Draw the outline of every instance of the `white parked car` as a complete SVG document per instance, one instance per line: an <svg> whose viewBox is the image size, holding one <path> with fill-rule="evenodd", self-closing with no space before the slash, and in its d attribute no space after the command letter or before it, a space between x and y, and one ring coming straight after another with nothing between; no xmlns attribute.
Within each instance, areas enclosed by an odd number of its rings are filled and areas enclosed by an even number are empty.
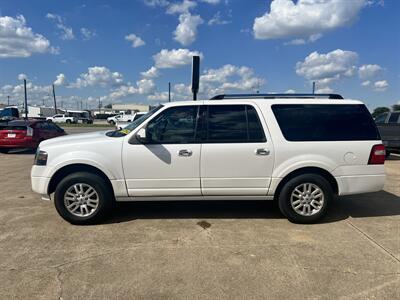
<svg viewBox="0 0 400 300"><path fill-rule="evenodd" d="M128 126L131 122L136 120L148 113L146 112L136 112L132 120L130 121L117 121L116 126L117 129L123 129Z"/></svg>
<svg viewBox="0 0 400 300"><path fill-rule="evenodd" d="M121 114L110 117L107 118L107 122L112 125L116 125L117 123L130 122L134 121L137 115L144 114L140 112L136 112L138 113L128 114Z"/></svg>
<svg viewBox="0 0 400 300"><path fill-rule="evenodd" d="M76 124L78 122L77 118L68 116L64 114L57 114L51 117L47 117L46 120L46 121L50 122L59 123L66 123L70 124L72 123Z"/></svg>
<svg viewBox="0 0 400 300"><path fill-rule="evenodd" d="M54 198L54 204L59 214L66 220L74 224L85 224L99 222L109 213L115 201L186 200L252 200L276 200L283 214L292 222L312 223L324 216L333 197L382 190L385 178L385 150L375 124L367 108L360 101L340 99L339 95L219 95L212 100L176 102L161 105L120 131L99 132L66 136L45 141L40 144L31 173L32 189L46 199Z"/></svg>

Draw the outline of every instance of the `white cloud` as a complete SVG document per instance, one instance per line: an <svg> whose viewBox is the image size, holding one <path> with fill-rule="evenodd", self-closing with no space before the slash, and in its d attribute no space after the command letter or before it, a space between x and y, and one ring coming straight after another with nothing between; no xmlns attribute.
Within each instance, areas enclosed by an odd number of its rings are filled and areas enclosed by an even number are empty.
<svg viewBox="0 0 400 300"><path fill-rule="evenodd" d="M360 84L363 86L368 86L372 83L368 80L366 81L364 81Z"/></svg>
<svg viewBox="0 0 400 300"><path fill-rule="evenodd" d="M93 30L89 30L88 28L82 27L80 30L82 36L84 40L89 40L97 36L97 33Z"/></svg>
<svg viewBox="0 0 400 300"><path fill-rule="evenodd" d="M292 94L296 93L296 91L292 89L288 89L290 90L286 90L285 93L286 94Z"/></svg>
<svg viewBox="0 0 400 300"><path fill-rule="evenodd" d="M166 14L179 14L188 13L189 11L197 6L197 3L193 1L188 0L184 0L180 3L174 3L169 6L166 12L168 13Z"/></svg>
<svg viewBox="0 0 400 300"><path fill-rule="evenodd" d="M203 2L210 4L215 5L220 3L220 0L200 0Z"/></svg>
<svg viewBox="0 0 400 300"><path fill-rule="evenodd" d="M360 79L364 79L373 77L379 73L382 69L383 68L378 65L374 64L370 64L366 65L362 65L361 68L360 66L358 71Z"/></svg>
<svg viewBox="0 0 400 300"><path fill-rule="evenodd" d="M7 16L1 17L0 15L0 58L21 57L29 57L35 53L44 53L48 52L56 54L57 50L50 46L50 42L43 36L33 32L32 28L26 26L26 21L24 16L20 15L15 18Z"/></svg>
<svg viewBox="0 0 400 300"><path fill-rule="evenodd" d="M225 25L231 23L231 21L225 20L222 18L221 13L219 10L217 13L215 13L213 17L209 20L207 24L211 26L214 25Z"/></svg>
<svg viewBox="0 0 400 300"><path fill-rule="evenodd" d="M376 81L374 84L374 90L377 91L384 91L389 87L389 83L385 80L380 80L382 81Z"/></svg>
<svg viewBox="0 0 400 300"><path fill-rule="evenodd" d="M137 80L138 93L141 94L149 94L155 91L155 84L153 80L151 79L145 78L138 81Z"/></svg>
<svg viewBox="0 0 400 300"><path fill-rule="evenodd" d="M315 93L320 94L329 94L334 92L334 90L332 88L328 87L321 87L323 88L318 88L315 92Z"/></svg>
<svg viewBox="0 0 400 300"><path fill-rule="evenodd" d="M201 24L203 24L203 19L198 15L192 15L189 13L184 13L179 16L179 23L175 31L174 32L174 39L183 45L186 46L194 42L197 36L197 27Z"/></svg>
<svg viewBox="0 0 400 300"><path fill-rule="evenodd" d="M246 66L236 66L228 64L216 69L209 69L204 72L201 76L200 81L200 92L204 94L208 97L210 97L214 95L231 91L241 91L254 92L259 90L261 86L265 84L265 79L258 77L254 76L254 70Z"/></svg>
<svg viewBox="0 0 400 300"><path fill-rule="evenodd" d="M138 36L134 34L130 34L126 36L125 35L125 40L132 42L132 47L135 48L146 45L145 44L145 42Z"/></svg>
<svg viewBox="0 0 400 300"><path fill-rule="evenodd" d="M100 66L88 67L88 72L81 74L79 78L77 79L75 83L70 84L69 87L80 88L90 86L99 86L103 87L112 86L117 86L123 84L123 75L118 72L112 72L107 68L103 66L99 67Z"/></svg>
<svg viewBox="0 0 400 300"><path fill-rule="evenodd" d="M19 79L17 80L22 80L27 79L27 75L23 73L20 73L17 78Z"/></svg>
<svg viewBox="0 0 400 300"><path fill-rule="evenodd" d="M303 62L297 62L296 67L296 73L301 76L310 81L315 81L320 89L324 89L326 91L331 90L327 85L344 77L350 77L354 75L356 69L355 65L358 59L358 54L355 52L338 49L325 54L320 54L315 51L308 55Z"/></svg>
<svg viewBox="0 0 400 300"><path fill-rule="evenodd" d="M65 84L66 78L64 74L63 73L59 73L61 74L57 75L55 82L54 80L54 85L59 86L61 86Z"/></svg>
<svg viewBox="0 0 400 300"><path fill-rule="evenodd" d="M357 19L358 14L362 8L366 5L367 0L352 0L348 1L338 0L298 0L296 3L291 0L275 0L271 2L270 11L265 13L264 15L255 19L253 29L255 38L260 39L295 38L305 39L317 34L320 36L324 32L348 25Z"/></svg>
<svg viewBox="0 0 400 300"><path fill-rule="evenodd" d="M160 74L159 70L156 67L152 66L151 68L144 72L141 72L141 75L145 78L157 78Z"/></svg>
<svg viewBox="0 0 400 300"><path fill-rule="evenodd" d="M285 45L303 45L307 43L315 42L316 41L322 37L322 34L312 34L308 39L298 38L292 40L288 42L285 42Z"/></svg>
<svg viewBox="0 0 400 300"><path fill-rule="evenodd" d="M144 4L151 7L158 7L156 6L164 7L169 5L169 1L165 0L144 0Z"/></svg>
<svg viewBox="0 0 400 300"><path fill-rule="evenodd" d="M64 40L71 40L75 38L72 28L65 25L62 17L56 14L48 13L47 12L46 18L53 20L54 20L55 23L57 28L61 31L60 34L60 38Z"/></svg>
<svg viewBox="0 0 400 300"><path fill-rule="evenodd" d="M162 69L165 68L175 68L190 64L191 64L193 56L198 56L203 57L203 53L196 51L191 51L187 49L175 49L171 50L163 49L160 52L153 56L155 63L155 67Z"/></svg>

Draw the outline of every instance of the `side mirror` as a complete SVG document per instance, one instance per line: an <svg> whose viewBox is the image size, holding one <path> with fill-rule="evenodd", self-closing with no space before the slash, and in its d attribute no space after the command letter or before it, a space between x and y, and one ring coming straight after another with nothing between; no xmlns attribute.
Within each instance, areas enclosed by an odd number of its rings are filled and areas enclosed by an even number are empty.
<svg viewBox="0 0 400 300"><path fill-rule="evenodd" d="M139 142L144 143L147 141L146 134L146 130L145 128L141 128L136 134L136 138Z"/></svg>

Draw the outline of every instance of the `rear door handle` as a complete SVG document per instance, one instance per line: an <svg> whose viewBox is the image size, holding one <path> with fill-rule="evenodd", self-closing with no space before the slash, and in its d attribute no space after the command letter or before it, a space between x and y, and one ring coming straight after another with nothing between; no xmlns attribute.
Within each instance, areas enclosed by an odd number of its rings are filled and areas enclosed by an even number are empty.
<svg viewBox="0 0 400 300"><path fill-rule="evenodd" d="M265 148L258 148L260 149L256 149L256 155L259 155L266 156L270 154L270 150L269 150Z"/></svg>
<svg viewBox="0 0 400 300"><path fill-rule="evenodd" d="M192 151L187 149L181 149L183 150L179 150L178 153L179 156L188 157L192 155Z"/></svg>

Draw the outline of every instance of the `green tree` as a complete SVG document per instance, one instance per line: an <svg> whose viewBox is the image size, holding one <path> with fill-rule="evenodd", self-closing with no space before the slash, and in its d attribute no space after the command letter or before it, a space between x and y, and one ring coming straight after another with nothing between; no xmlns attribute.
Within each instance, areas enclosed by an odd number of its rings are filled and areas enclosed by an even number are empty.
<svg viewBox="0 0 400 300"><path fill-rule="evenodd" d="M112 109L112 104L108 104L103 107L107 109Z"/></svg>
<svg viewBox="0 0 400 300"><path fill-rule="evenodd" d="M392 105L392 110L395 111L400 111L400 104L396 104Z"/></svg>
<svg viewBox="0 0 400 300"><path fill-rule="evenodd" d="M390 111L390 109L386 107L379 107L375 108L372 114L372 115L374 118L377 117L377 116Z"/></svg>

